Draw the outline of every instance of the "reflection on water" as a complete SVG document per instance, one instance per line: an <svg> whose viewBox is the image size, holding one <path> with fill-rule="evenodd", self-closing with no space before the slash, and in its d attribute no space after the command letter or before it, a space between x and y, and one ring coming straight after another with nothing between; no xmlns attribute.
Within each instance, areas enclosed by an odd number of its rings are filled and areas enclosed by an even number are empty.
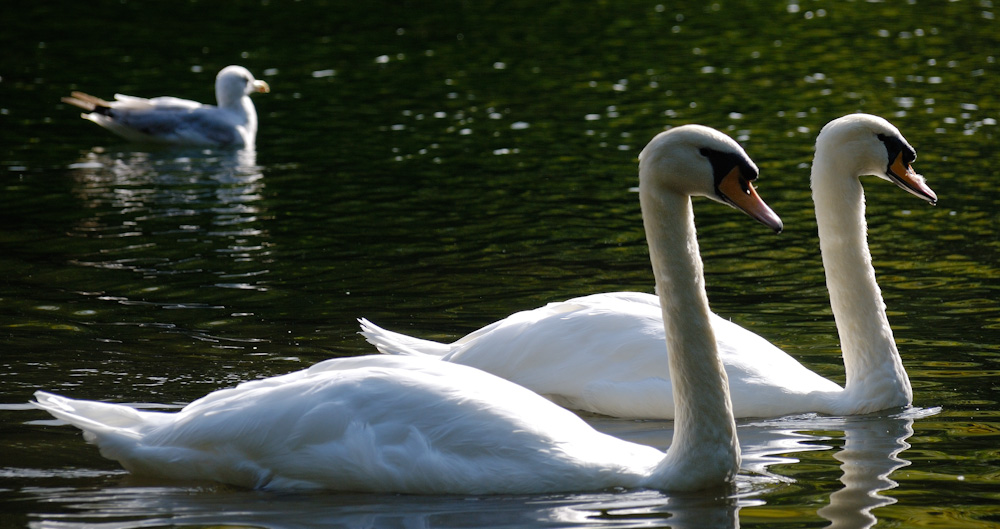
<svg viewBox="0 0 1000 529"><path fill-rule="evenodd" d="M655 491L613 491L598 493L529 496L441 497L365 494L282 493L247 491L214 484L181 484L135 479L119 470L78 469L68 473L59 469L32 477L30 469L6 468L7 477L36 480L41 485L21 492L53 507L53 512L38 515L33 527L80 527L127 528L160 525L243 525L259 527L554 527L572 525L619 527L739 528L741 517L748 523L780 517L782 505L768 505L762 498L806 483L818 467L840 467L842 487L816 499L825 505L814 512L829 522L828 527L863 528L876 524L874 509L893 504L896 500L881 493L896 487L891 473L910 464L905 455L914 421L937 415L941 410L913 408L899 412L844 418L810 415L746 422L738 428L744 464L734 489L708 494L665 494ZM591 416L586 419L601 431L664 449L669 445L672 433L670 421L632 421ZM46 486L47 482L102 477L96 489ZM812 452L822 456L810 458L808 471L795 466ZM782 466L784 475L767 470L771 466ZM60 424L56 420L46 419L31 424Z"/></svg>
<svg viewBox="0 0 1000 529"><path fill-rule="evenodd" d="M895 488L898 484L889 477L893 471L911 464L901 455L910 445L906 442L913 433L912 424L915 417L928 416L928 413L905 413L898 416L881 419L865 417L847 419L848 426L845 430L844 448L833 456L842 463L843 476L839 479L845 487L831 494L829 505L818 510L818 514L831 521L830 528L865 528L873 526L878 520L872 512L874 508L894 504L896 500L878 493Z"/></svg>
<svg viewBox="0 0 1000 529"><path fill-rule="evenodd" d="M97 0L86 3L23 2L0 36L6 54L0 92L0 399L0 527L139 526L186 524L414 526L794 526L939 525L976 527L995 521L999 400L995 380L1000 364L1000 247L995 163L1000 40L994 2L592 2L504 3L307 2L145 3ZM760 191L787 223L781 237L760 237L728 211L701 206L697 214L710 298L715 311L766 337L825 377L842 377L843 370L824 283L807 183L815 134L828 120L856 110L893 120L919 152L918 167L942 198L937 208L918 206L887 183L865 180L872 255L918 406L945 408L938 416L803 417L740 424L745 468L727 498L635 492L508 498L421 498L394 496L274 495L215 488L133 483L69 427L30 422L45 415L21 408L36 388L119 402L185 402L241 381L293 371L330 356L370 354L353 320L360 315L456 337L517 310L593 292L652 288L635 195L635 157L646 140L665 127L697 121L726 131L742 143L761 168ZM261 125L256 152L92 147L115 140L57 102L72 89L147 94L169 93L204 100L205 76L231 62L264 72L275 91L258 105ZM670 423L587 419L603 430L661 448L669 445ZM136 20L157 21L111 39L95 28L134 26Z"/></svg>
<svg viewBox="0 0 1000 529"><path fill-rule="evenodd" d="M75 185L72 192L93 215L79 220L69 236L122 240L107 242L93 260L75 260L73 264L86 267L128 270L147 276L211 271L217 278L214 286L223 288L267 290L256 278L267 272L259 268L269 263L268 235L258 221L265 212L261 200L265 185L261 166L256 166L256 153L252 150L129 150L108 152L102 149L88 153L81 161L69 165ZM173 246L183 249L183 253L173 254L165 252Z"/></svg>
<svg viewBox="0 0 1000 529"><path fill-rule="evenodd" d="M26 250L15 254L45 255L44 259L33 258L29 274L18 274L11 284L32 296L17 296L2 308L16 314L22 323L8 342L13 351L34 350L32 368L11 368L10 373L29 373L56 381L54 387L106 387L136 387L146 399L155 396L160 385L195 384L212 388L246 379L245 371L199 375L176 361L162 362L165 353L174 359L183 348L206 360L235 349L252 355L270 339L262 333L229 331L238 321L258 321L257 300L268 293L274 246L266 221L269 214L263 198L267 190L264 173L253 150L156 149L121 146L113 148L96 148L67 163L64 172L73 205L65 219L51 216L60 236L56 241L45 237L23 238ZM23 375L11 379L9 388L22 387L28 392L39 383ZM59 360L67 355L79 358L72 366L63 366ZM114 398L114 393L100 390L101 398Z"/></svg>
<svg viewBox="0 0 1000 529"><path fill-rule="evenodd" d="M678 529L728 529L738 527L736 499L675 496L668 498L653 492L627 494L604 493L531 497L428 497L360 495L272 494L193 488L135 487L123 486L82 493L70 490L49 491L44 500L68 507L71 512L46 515L30 524L35 528L95 527L119 529L168 525L214 525L283 528L374 528L385 527L430 528L492 527L501 528L587 526L618 528L662 527L667 524Z"/></svg>
<svg viewBox="0 0 1000 529"><path fill-rule="evenodd" d="M776 437L775 441L754 446L751 450L751 459L760 459L762 455L770 461L761 467L777 463L783 465L799 462L795 457L812 450L829 450L834 448L830 441L842 441L842 447L831 455L840 463L842 488L831 493L827 504L816 511L819 516L829 521L830 528L866 528L875 525L878 521L873 510L897 502L894 498L880 494L898 486L890 477L893 472L910 464L903 453L911 446L906 442L913 434L913 421L940 414L941 408L912 408L888 414L879 413L861 416L841 418L810 415L769 420L751 425L763 429L766 437ZM800 474L807 480L808 471L793 468L792 475ZM785 482L794 483L797 478L786 477ZM776 460L771 456L780 454L781 459ZM760 468L754 468L758 472L768 472Z"/></svg>

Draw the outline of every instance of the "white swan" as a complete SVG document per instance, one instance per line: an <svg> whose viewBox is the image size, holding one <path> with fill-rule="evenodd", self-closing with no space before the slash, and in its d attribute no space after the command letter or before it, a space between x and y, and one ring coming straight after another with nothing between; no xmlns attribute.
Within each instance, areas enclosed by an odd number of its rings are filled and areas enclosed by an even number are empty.
<svg viewBox="0 0 1000 529"><path fill-rule="evenodd" d="M817 140L812 183L823 260L832 307L841 340L847 378L845 389L813 372L759 336L712 313L711 322L728 376L735 417L767 417L809 412L840 415L859 414L912 403L911 388L890 329L867 246L863 191L859 176L877 175L934 204L937 198L910 166L916 153L894 126L880 117L856 113L834 120L823 128ZM362 319L362 334L383 353L429 356L482 369L522 385L568 407L619 417L672 418L674 414L668 365L662 357L664 334L658 298L648 294L622 292L590 295L511 315L449 344L417 339L382 329Z"/></svg>
<svg viewBox="0 0 1000 529"><path fill-rule="evenodd" d="M773 228L780 229L780 221L759 198L748 181L756 177L756 168L735 141L713 129L685 125L656 136L640 156L640 196L656 279L663 294L664 324L670 327L671 364L678 406L673 441L667 453L600 433L572 413L518 385L470 367L416 357L368 356L325 361L305 370L216 391L174 413L141 411L122 405L68 399L43 392L36 393L37 406L82 429L104 454L134 473L181 479L205 479L243 486L272 489L303 488L414 493L527 493L603 489L611 486L687 490L724 485L738 473L740 454L723 368L715 349L689 195L701 195L731 202ZM661 252L660 248L681 248L675 252Z"/></svg>
<svg viewBox="0 0 1000 529"><path fill-rule="evenodd" d="M266 93L271 90L266 82L255 79L247 69L239 66L227 66L217 74L215 86L218 107L189 100L166 96L149 99L117 94L114 101L109 102L82 92L73 92L71 97L63 97L62 101L88 111L81 116L128 140L143 143L210 146L254 146L257 130L257 113L249 95L253 93Z"/></svg>

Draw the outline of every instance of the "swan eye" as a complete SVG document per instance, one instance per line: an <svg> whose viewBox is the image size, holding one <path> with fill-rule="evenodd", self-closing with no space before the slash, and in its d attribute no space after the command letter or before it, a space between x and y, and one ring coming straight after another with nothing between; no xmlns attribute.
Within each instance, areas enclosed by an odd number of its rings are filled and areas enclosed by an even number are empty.
<svg viewBox="0 0 1000 529"><path fill-rule="evenodd" d="M723 179L735 169L739 169L741 187L743 187L745 192L749 192L750 182L754 181L758 175L756 168L747 160L745 156L735 152L725 152L716 150L709 148L701 148L699 152L708 159L712 166L714 180L717 189Z"/></svg>
<svg viewBox="0 0 1000 529"><path fill-rule="evenodd" d="M916 157L915 151L905 142L901 138L894 136L889 136L880 133L876 135L884 145L887 151L890 166L895 162L896 158L902 155L903 162L909 165L915 161Z"/></svg>
<svg viewBox="0 0 1000 529"><path fill-rule="evenodd" d="M740 185L745 195L750 195L750 190L751 186L750 181L746 179L741 177L739 180Z"/></svg>

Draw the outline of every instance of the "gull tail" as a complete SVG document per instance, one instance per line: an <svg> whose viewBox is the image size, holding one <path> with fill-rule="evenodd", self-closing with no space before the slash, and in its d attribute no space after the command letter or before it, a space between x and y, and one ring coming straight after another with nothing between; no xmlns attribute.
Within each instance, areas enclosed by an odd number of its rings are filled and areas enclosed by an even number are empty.
<svg viewBox="0 0 1000 529"><path fill-rule="evenodd" d="M73 91L70 97L62 97L60 101L69 104L90 112L96 112L105 115L111 110L111 103L97 97L78 91Z"/></svg>

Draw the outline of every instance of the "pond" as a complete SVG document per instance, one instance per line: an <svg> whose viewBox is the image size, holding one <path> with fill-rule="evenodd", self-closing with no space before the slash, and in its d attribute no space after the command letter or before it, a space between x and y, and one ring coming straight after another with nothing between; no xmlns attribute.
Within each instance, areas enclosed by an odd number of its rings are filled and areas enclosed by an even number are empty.
<svg viewBox="0 0 1000 529"><path fill-rule="evenodd" d="M0 527L250 526L255 527L977 527L1000 522L997 445L1000 441L1000 193L997 189L1000 27L987 1L880 3L807 0L776 3L621 2L132 2L126 0L83 3L13 1L0 28L0 314ZM914 392L914 406L857 417L797 416L737 423L744 466L730 493L692 494L616 490L579 494L471 497L251 492L228 487L139 481L84 442L78 431L27 405L35 390L169 410L238 382L295 371L327 358L376 353L358 333L357 317L421 337L448 342L513 312L585 294L617 290L652 291L652 279L636 193L636 155L656 132L688 122L714 126L738 140L762 170L758 190L785 222L778 237L736 213L702 199L695 206L712 310L765 337L818 373L843 384L843 364L822 270L807 176L817 132L829 120L859 110L892 120L919 153L915 166L941 198L935 208L876 178L864 178L872 255L889 316ZM132 146L83 119L59 98L76 89L109 99L115 93L211 100L215 72L238 63L271 84L272 93L254 97L261 123L255 151ZM672 422L583 416L599 430L663 449L670 445Z"/></svg>

